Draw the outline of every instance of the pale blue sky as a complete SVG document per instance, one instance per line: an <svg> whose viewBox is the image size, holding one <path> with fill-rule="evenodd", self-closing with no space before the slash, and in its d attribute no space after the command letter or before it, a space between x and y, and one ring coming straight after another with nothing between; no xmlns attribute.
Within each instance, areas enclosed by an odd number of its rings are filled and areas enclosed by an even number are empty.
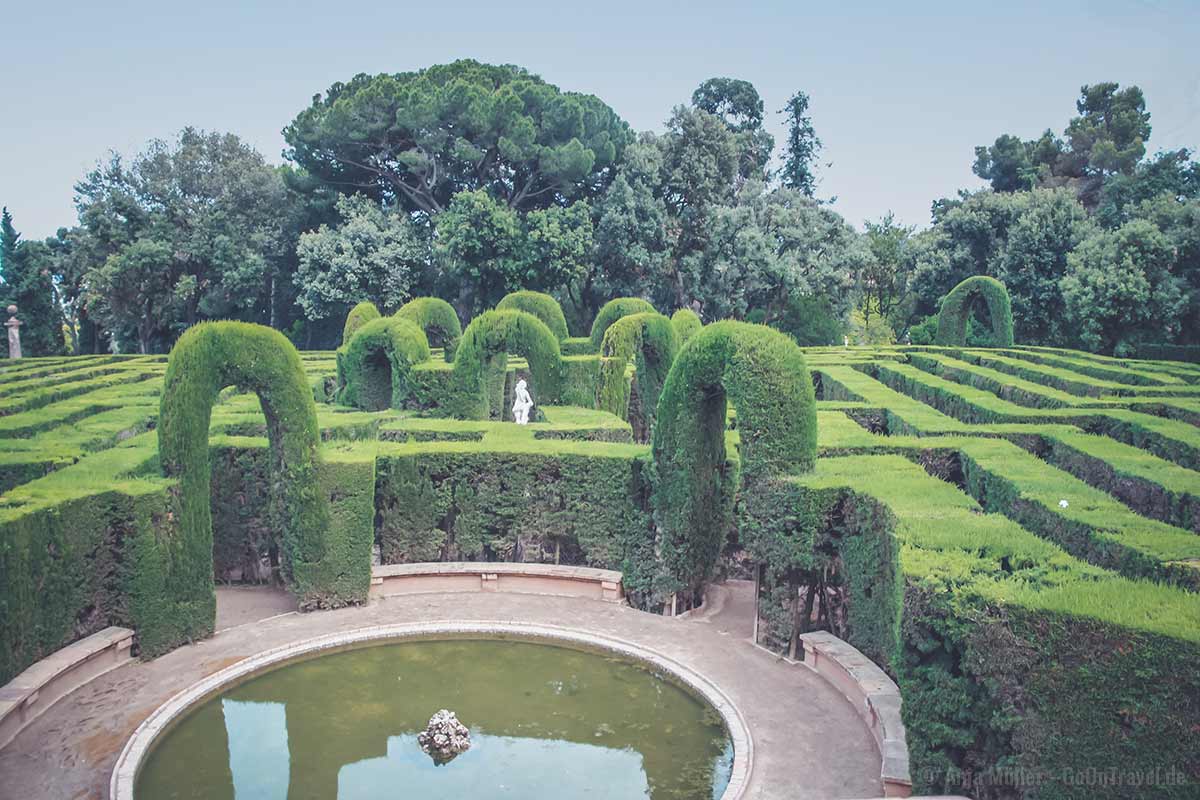
<svg viewBox="0 0 1200 800"><path fill-rule="evenodd" d="M925 225L932 199L981 184L970 172L974 146L1007 131L1026 137L1066 125L1081 84L1112 80L1143 87L1152 116L1151 151L1200 144L1200 2L1089 2L921 3L687 2L491 3L267 2L30 2L4 0L0 49L4 118L0 128L0 204L8 205L25 237L38 238L74 221L71 185L110 149L132 154L151 137L171 137L185 125L235 132L277 163L284 145L280 131L316 93L359 72L397 72L464 57L523 65L564 89L596 93L638 130L660 130L673 105L687 102L694 87L711 75L751 80L773 112L799 87L810 94L813 119L824 144L821 196L837 195L836 209L857 226L892 209L903 222ZM772 114L772 131L780 141L784 130Z"/></svg>

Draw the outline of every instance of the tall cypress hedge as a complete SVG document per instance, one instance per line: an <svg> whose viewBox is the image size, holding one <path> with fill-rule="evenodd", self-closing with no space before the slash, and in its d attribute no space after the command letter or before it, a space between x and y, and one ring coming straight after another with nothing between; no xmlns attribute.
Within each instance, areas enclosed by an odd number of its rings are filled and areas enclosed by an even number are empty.
<svg viewBox="0 0 1200 800"><path fill-rule="evenodd" d="M655 413L664 382L679 349L679 338L670 320L655 312L646 312L623 317L609 327L603 339L600 380L597 388L596 407L625 419L630 417L631 387L625 376L630 359L636 359L635 379L641 413L634 431L646 434L652 431ZM647 435L636 437L644 441Z"/></svg>
<svg viewBox="0 0 1200 800"><path fill-rule="evenodd" d="M235 322L215 322L196 325L182 335L170 354L160 405L157 432L161 466L166 476L177 478L178 534L139 542L134 555L136 577L131 583L131 616L137 628L143 652L150 655L212 632L215 616L209 449L208 436L213 404L224 387L231 385L258 395L266 419L272 461L274 519L279 520L283 576L303 608L336 605L362 597L341 597L329 591L325 577L345 570L323 563L330 526L329 497L319 487L319 432L315 404L299 353L281 333L265 326Z"/></svg>
<svg viewBox="0 0 1200 800"><path fill-rule="evenodd" d="M561 306L555 298L548 294L532 291L524 290L507 294L496 306L496 310L518 310L530 313L542 320L561 342L569 336L568 326Z"/></svg>
<svg viewBox="0 0 1200 800"><path fill-rule="evenodd" d="M995 347L1009 347L1013 345L1013 323L1010 297L1004 283L987 276L972 276L961 282L950 291L942 302L935 341L937 345L954 346L966 346L966 331L974 301L981 296L987 306L992 326Z"/></svg>
<svg viewBox="0 0 1200 800"><path fill-rule="evenodd" d="M359 328L366 323L382 317L378 309L371 301L364 301L359 303L348 313L343 330L342 345L347 344Z"/></svg>
<svg viewBox="0 0 1200 800"><path fill-rule="evenodd" d="M462 335L461 323L453 307L446 301L436 297L422 297L413 299L400 308L393 316L413 322L423 331L429 344L444 347L444 357L447 362L451 362Z"/></svg>
<svg viewBox="0 0 1200 800"><path fill-rule="evenodd" d="M764 326L726 320L706 326L683 346L670 370L659 401L652 449L657 476L654 500L660 540L659 547L668 577L664 589L689 592L695 600L710 575L732 521L732 499L740 484L752 485L785 473L794 474L811 470L816 460L816 410L813 385L802 352L791 338ZM727 461L725 443L727 398L737 411L740 476Z"/></svg>
<svg viewBox="0 0 1200 800"><path fill-rule="evenodd" d="M681 345L684 343L703 327L703 323L695 312L687 308L681 308L674 313L671 318L671 322L675 329Z"/></svg>
<svg viewBox="0 0 1200 800"><path fill-rule="evenodd" d="M537 405L554 403L560 394L561 360L559 340L541 320L527 312L510 310L504 311L486 311L474 319L464 333L454 361L453 394L443 411L451 416L467 419L487 419L493 404L488 397L498 391L503 392L503 373L496 382L498 366L508 353L521 355L529 362L532 380L531 392Z"/></svg>
<svg viewBox="0 0 1200 800"><path fill-rule="evenodd" d="M613 298L602 306L593 322L590 334L591 347L594 351L598 351L602 345L604 335L610 325L617 320L625 316L639 313L656 312L652 304L641 298L629 297Z"/></svg>
<svg viewBox="0 0 1200 800"><path fill-rule="evenodd" d="M340 386L338 396L339 402L372 411L402 407L409 394L409 373L412 365L430 360L430 349L424 333L415 323L403 318L391 317L374 320L362 326L344 348L340 360Z"/></svg>

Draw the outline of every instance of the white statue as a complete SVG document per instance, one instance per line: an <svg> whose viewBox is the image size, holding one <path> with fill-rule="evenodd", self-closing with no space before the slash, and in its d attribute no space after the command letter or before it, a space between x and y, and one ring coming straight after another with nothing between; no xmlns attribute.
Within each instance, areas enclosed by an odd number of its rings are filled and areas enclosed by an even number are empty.
<svg viewBox="0 0 1200 800"><path fill-rule="evenodd" d="M534 404L531 396L527 388L527 383L523 378L517 381L514 392L514 402L512 410L515 422L522 425L527 424L529 420L529 413Z"/></svg>

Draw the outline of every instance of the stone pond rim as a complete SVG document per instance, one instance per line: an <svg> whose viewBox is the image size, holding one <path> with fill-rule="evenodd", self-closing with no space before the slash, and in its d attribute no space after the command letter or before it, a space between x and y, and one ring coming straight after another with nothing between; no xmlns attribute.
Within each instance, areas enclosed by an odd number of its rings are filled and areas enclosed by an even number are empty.
<svg viewBox="0 0 1200 800"><path fill-rule="evenodd" d="M301 658L365 646L411 641L479 637L518 640L614 654L661 670L704 701L721 716L734 750L729 781L719 800L743 800L753 766L753 741L742 713L719 687L696 671L666 655L622 639L557 626L499 621L405 623L367 627L318 637L278 647L244 659L201 680L166 701L136 728L120 753L110 778L109 800L134 800L137 776L157 741L197 706L230 687Z"/></svg>

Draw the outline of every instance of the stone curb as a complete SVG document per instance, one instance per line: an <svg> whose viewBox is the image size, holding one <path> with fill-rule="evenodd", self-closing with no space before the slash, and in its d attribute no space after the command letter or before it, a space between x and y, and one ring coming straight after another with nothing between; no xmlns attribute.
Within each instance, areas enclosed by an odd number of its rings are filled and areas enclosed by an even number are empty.
<svg viewBox="0 0 1200 800"><path fill-rule="evenodd" d="M816 631L799 635L805 652L804 665L815 671L849 700L874 737L881 756L881 774L885 797L910 797L912 789L906 734L900 711L901 699L899 688L883 670L853 646L826 631Z"/></svg>
<svg viewBox="0 0 1200 800"><path fill-rule="evenodd" d="M0 749L13 740L22 729L64 697L103 674L122 665L131 660L130 652L134 634L132 630L120 627L108 627L96 633L74 642L52 653L29 667L0 688Z"/></svg>
<svg viewBox="0 0 1200 800"><path fill-rule="evenodd" d="M753 765L753 742L743 715L726 694L708 679L667 655L615 637L602 636L564 627L503 621L412 623L375 626L323 636L275 648L250 657L205 678L171 698L140 724L119 755L110 780L110 800L133 800L136 777L155 740L198 703L216 694L228 684L246 678L300 656L357 644L467 634L505 635L519 638L580 645L613 653L640 661L666 672L698 694L721 715L733 743L734 755L731 778L720 800L741 800L747 790Z"/></svg>

